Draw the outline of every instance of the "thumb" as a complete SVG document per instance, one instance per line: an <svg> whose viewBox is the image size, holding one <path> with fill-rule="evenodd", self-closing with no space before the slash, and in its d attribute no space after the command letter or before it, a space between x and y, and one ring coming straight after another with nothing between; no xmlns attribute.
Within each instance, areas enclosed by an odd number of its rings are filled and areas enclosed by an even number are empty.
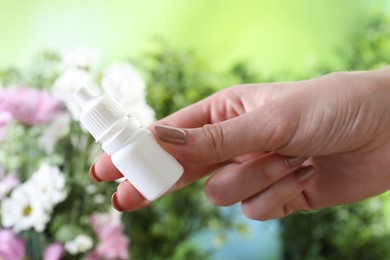
<svg viewBox="0 0 390 260"><path fill-rule="evenodd" d="M299 115L291 110L284 109L279 106L275 107L267 106L252 111L228 120L212 124L207 124L201 127L195 128L177 128L159 125L155 126L155 131L161 145L176 158L189 162L207 164L222 162L246 153L264 151L274 151L283 147L288 144L297 128L298 121Z"/></svg>

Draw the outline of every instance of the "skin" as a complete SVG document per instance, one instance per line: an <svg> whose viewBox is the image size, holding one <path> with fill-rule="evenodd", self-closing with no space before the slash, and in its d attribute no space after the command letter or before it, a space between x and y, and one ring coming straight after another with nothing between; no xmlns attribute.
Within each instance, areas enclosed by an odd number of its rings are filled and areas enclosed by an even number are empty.
<svg viewBox="0 0 390 260"><path fill-rule="evenodd" d="M201 101L183 109L155 123L154 125L168 125L183 129L187 136L185 144L176 144L162 141L158 138L153 125L149 128L155 135L161 146L178 159L185 169L184 175L170 192L181 188L205 176L211 175L205 185L205 193L209 201L219 206L225 206L240 203L243 212L248 218L262 220L284 217L294 212L351 203L380 194L388 190L390 185L390 67L374 71L348 72L338 72L305 81L240 85L225 89ZM150 205L127 180L118 185L114 205L119 210L133 211ZM112 181L123 176L113 165L108 155L102 154L94 166L95 176L102 181ZM299 162L293 166L286 163L293 155Z"/></svg>

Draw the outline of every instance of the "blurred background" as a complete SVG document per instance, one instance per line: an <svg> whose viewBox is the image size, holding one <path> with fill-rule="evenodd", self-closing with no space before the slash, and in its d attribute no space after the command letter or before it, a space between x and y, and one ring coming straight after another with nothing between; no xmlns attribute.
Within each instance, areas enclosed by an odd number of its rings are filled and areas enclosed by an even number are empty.
<svg viewBox="0 0 390 260"><path fill-rule="evenodd" d="M390 1L380 0L311 1L307 0L288 1L274 0L209 1L149 0L141 1L125 0L75 1L30 0L12 1L0 0L0 81L3 85L20 84L25 80L23 71L31 71L31 67L58 61L58 54L83 46L98 49L101 53L100 66L123 60L130 62L139 70L146 82L146 93L148 102L159 118L227 86L243 82L260 82L304 79L339 70L373 69L390 63ZM310 214L297 214L282 220L260 222L247 220L241 214L237 206L219 209L207 204L203 197L201 182L158 202L151 208L134 213L125 213L122 217L126 232L131 239L130 254L135 259L269 259L390 259L389 206L385 195L347 207L339 207ZM27 84L36 85L41 84L28 77Z"/></svg>
<svg viewBox="0 0 390 260"><path fill-rule="evenodd" d="M337 62L337 55L333 52L335 48L346 44L350 33L358 27L372 7L387 13L390 7L390 2L382 0L365 1L361 0L339 1L335 0L315 2L307 0L289 1L266 1L246 0L239 2L230 0L225 2L200 0L196 1L158 0L136 1L117 0L113 1L76 1L24 0L17 2L1 0L0 21L1 43L1 66L22 65L29 61L31 55L43 49L50 48L60 51L74 48L83 45L94 47L101 50L105 60L110 60L137 55L149 46L151 37L158 36L168 41L176 49L193 49L213 66L220 68L225 68L238 60L245 60L251 63L256 69L269 73L276 70L287 69L294 71L305 71L316 63L333 61Z"/></svg>

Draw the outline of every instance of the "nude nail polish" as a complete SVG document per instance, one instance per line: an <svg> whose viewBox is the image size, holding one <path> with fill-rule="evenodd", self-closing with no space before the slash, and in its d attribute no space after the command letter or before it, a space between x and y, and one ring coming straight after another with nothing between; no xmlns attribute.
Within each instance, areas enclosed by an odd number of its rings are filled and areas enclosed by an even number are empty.
<svg viewBox="0 0 390 260"><path fill-rule="evenodd" d="M170 143L177 144L185 144L187 136L185 131L181 129L169 126L160 125L156 125L158 126L155 126L156 133L160 140Z"/></svg>
<svg viewBox="0 0 390 260"><path fill-rule="evenodd" d="M315 168L312 166L308 166L301 169L297 172L295 174L296 177L300 183L304 183L309 181L314 177L315 173Z"/></svg>
<svg viewBox="0 0 390 260"><path fill-rule="evenodd" d="M308 159L308 157L292 156L290 157L285 157L285 163L288 167L292 167L297 166L301 164Z"/></svg>
<svg viewBox="0 0 390 260"><path fill-rule="evenodd" d="M111 160L114 165L147 200L152 201L157 199L164 194L177 182L184 172L183 168L177 160L170 154L162 148L150 131L142 127L137 119L129 116L126 108L122 106L119 102L109 95L97 95L87 88L83 87L73 94L75 99L82 109L80 117L80 121L84 128L88 130L97 142L101 143L103 150L111 156ZM99 180L92 170L90 173L92 180Z"/></svg>

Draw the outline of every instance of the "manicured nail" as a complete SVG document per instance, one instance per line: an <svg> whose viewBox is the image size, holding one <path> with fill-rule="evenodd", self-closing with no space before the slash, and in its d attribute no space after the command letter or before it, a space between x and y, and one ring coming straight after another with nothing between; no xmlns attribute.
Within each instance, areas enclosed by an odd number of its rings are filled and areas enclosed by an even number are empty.
<svg viewBox="0 0 390 260"><path fill-rule="evenodd" d="M170 143L175 144L185 144L186 142L187 135L185 131L181 129L169 126L158 125L154 127L158 136L160 140Z"/></svg>
<svg viewBox="0 0 390 260"><path fill-rule="evenodd" d="M301 164L309 158L307 157L292 156L290 157L285 157L285 163L288 167L292 167L297 166Z"/></svg>
<svg viewBox="0 0 390 260"><path fill-rule="evenodd" d="M307 182L313 178L315 174L315 168L312 166L308 166L301 169L297 172L295 173L296 177L300 183L304 183Z"/></svg>
<svg viewBox="0 0 390 260"><path fill-rule="evenodd" d="M101 182L102 180L96 176L95 167L95 165L92 165L89 171L89 173L90 179L94 182Z"/></svg>
<svg viewBox="0 0 390 260"><path fill-rule="evenodd" d="M113 194L111 198L111 201L112 205L116 211L117 210L119 212L123 212L125 211L121 209L118 205L117 192L113 193Z"/></svg>

